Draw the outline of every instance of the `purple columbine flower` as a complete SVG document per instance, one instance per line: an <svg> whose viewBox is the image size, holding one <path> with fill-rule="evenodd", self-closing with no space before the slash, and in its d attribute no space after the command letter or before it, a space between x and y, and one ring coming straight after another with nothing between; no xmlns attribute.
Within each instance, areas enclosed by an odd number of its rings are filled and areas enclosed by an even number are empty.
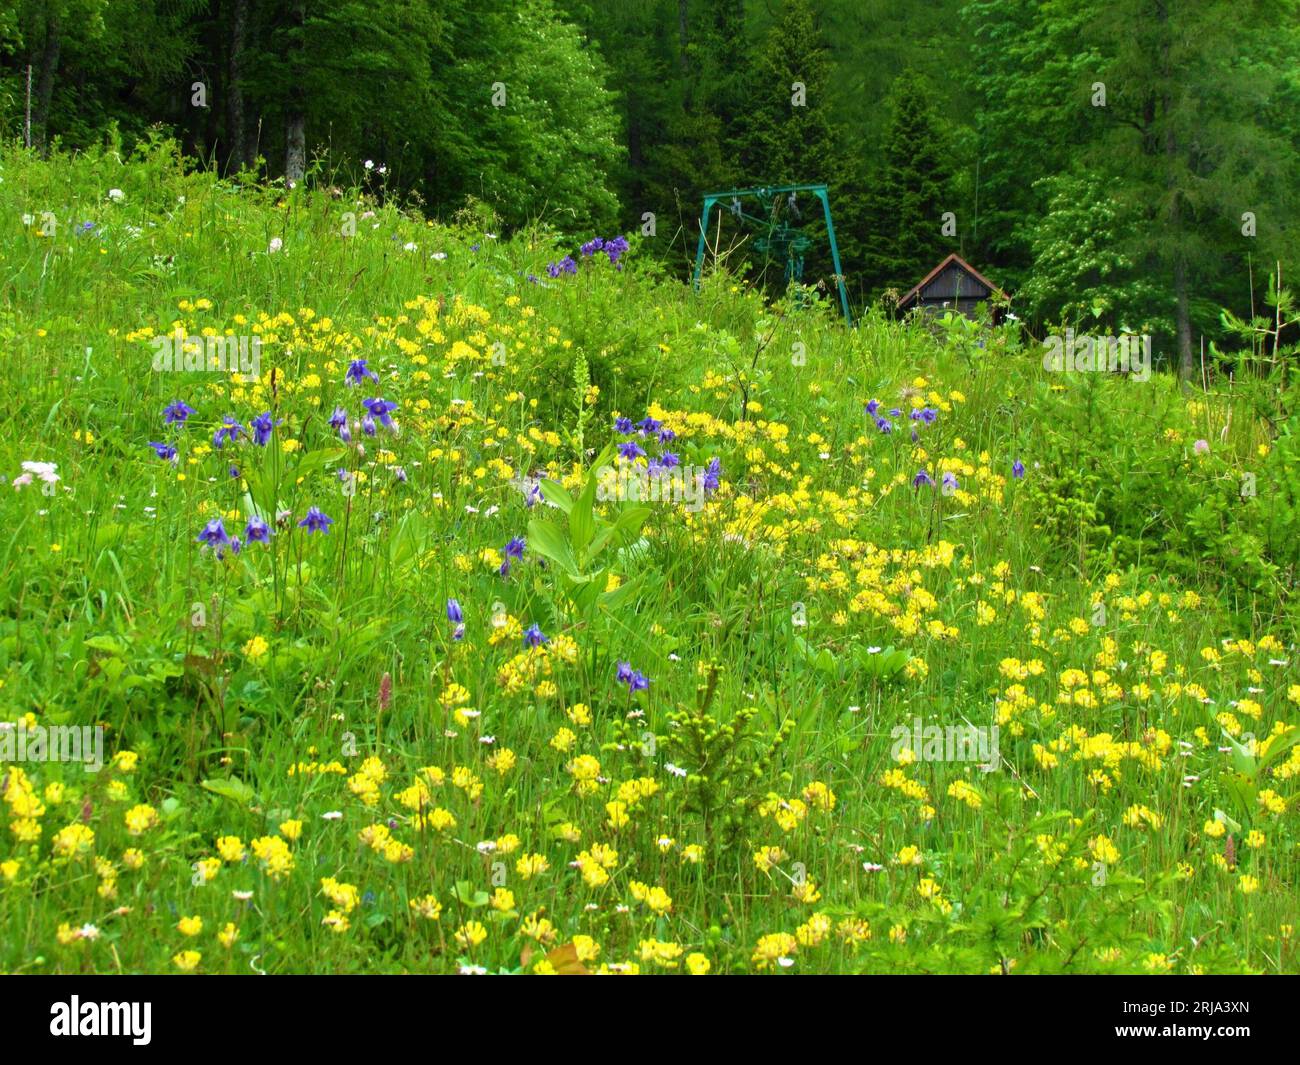
<svg viewBox="0 0 1300 1065"><path fill-rule="evenodd" d="M549 638L544 635L537 624L533 623L523 634L523 641L526 647L534 648L549 642Z"/></svg>
<svg viewBox="0 0 1300 1065"><path fill-rule="evenodd" d="M616 419L615 424L615 429L618 433L625 434L630 434L633 430L633 424L630 418L622 416Z"/></svg>
<svg viewBox="0 0 1300 1065"><path fill-rule="evenodd" d="M636 423L636 427L643 436L658 432L662 426L662 422L648 416L641 421Z"/></svg>
<svg viewBox="0 0 1300 1065"><path fill-rule="evenodd" d="M213 445L215 449L222 449L226 442L236 440L243 431L243 427L238 422L233 415L227 415L224 420L224 424L215 431L213 437Z"/></svg>
<svg viewBox="0 0 1300 1065"><path fill-rule="evenodd" d="M188 417L197 412L181 400L176 400L166 407L163 412L165 424L184 424Z"/></svg>
<svg viewBox="0 0 1300 1065"><path fill-rule="evenodd" d="M715 457L710 460L705 469L703 481L703 489L706 497L717 491L720 485L721 469L719 459Z"/></svg>
<svg viewBox="0 0 1300 1065"><path fill-rule="evenodd" d="M306 528L308 533L319 532L328 533L333 520L316 507L312 506L308 510L306 516L298 523L299 527Z"/></svg>
<svg viewBox="0 0 1300 1065"><path fill-rule="evenodd" d="M918 489L923 486L932 486L935 484L925 469L921 469L913 479L913 485L914 489Z"/></svg>
<svg viewBox="0 0 1300 1065"><path fill-rule="evenodd" d="M671 428L663 427L657 433L660 443L668 443L672 441L676 438L676 434Z"/></svg>
<svg viewBox="0 0 1300 1065"><path fill-rule="evenodd" d="M346 383L351 386L360 385L367 377L378 383L380 379L377 373L368 367L368 359L357 359L351 361L345 376Z"/></svg>
<svg viewBox="0 0 1300 1065"><path fill-rule="evenodd" d="M268 524L258 516L253 516L247 521L245 532L245 539L251 543L268 543L271 535L271 530Z"/></svg>
<svg viewBox="0 0 1300 1065"><path fill-rule="evenodd" d="M197 537L197 541L202 543L219 551L223 547L229 545L231 541L225 529L222 519L216 518L210 520Z"/></svg>
<svg viewBox="0 0 1300 1065"><path fill-rule="evenodd" d="M959 483L957 477L950 471L946 471L942 477L942 489L947 495L956 492L959 487Z"/></svg>
<svg viewBox="0 0 1300 1065"><path fill-rule="evenodd" d="M639 671L634 671L631 676L629 682L629 688L630 694L640 690L646 690L649 686L649 679Z"/></svg>
<svg viewBox="0 0 1300 1065"><path fill-rule="evenodd" d="M621 661L617 663L616 678L617 682L629 684L633 675L633 671L629 662Z"/></svg>
<svg viewBox="0 0 1300 1065"><path fill-rule="evenodd" d="M446 615L449 621L458 624L463 622L463 612L461 606L456 598L448 598L446 605Z"/></svg>
<svg viewBox="0 0 1300 1065"><path fill-rule="evenodd" d="M506 545L504 551L507 556L522 560L524 556L526 545L525 539L520 537L513 537Z"/></svg>
<svg viewBox="0 0 1300 1065"><path fill-rule="evenodd" d="M270 410L252 419L251 425L253 432L253 443L258 446L265 447L269 442L274 426L283 422L273 422Z"/></svg>
<svg viewBox="0 0 1300 1065"><path fill-rule="evenodd" d="M866 405L865 410L868 415L874 416L880 405L878 399L872 398Z"/></svg>
<svg viewBox="0 0 1300 1065"><path fill-rule="evenodd" d="M659 463L662 468L666 469L670 469L674 468L680 464L680 459L677 454L669 451L664 451L659 458Z"/></svg>
<svg viewBox="0 0 1300 1065"><path fill-rule="evenodd" d="M632 461L643 456L647 453L634 441L628 441L621 443L618 447L618 452L622 458Z"/></svg>
<svg viewBox="0 0 1300 1065"><path fill-rule="evenodd" d="M1013 477L1018 478L1023 478L1025 474L1025 468L1022 462L1018 459L1013 462L1012 471Z"/></svg>
<svg viewBox="0 0 1300 1065"><path fill-rule="evenodd" d="M397 409L399 404L380 398L364 399L363 404L371 416L376 419L385 427L390 429L394 427L389 413Z"/></svg>
<svg viewBox="0 0 1300 1065"><path fill-rule="evenodd" d="M604 240L598 236L580 246L580 251L583 256L588 257L603 249L605 245Z"/></svg>
<svg viewBox="0 0 1300 1065"><path fill-rule="evenodd" d="M938 411L928 407L924 407L920 412L920 419L927 424L933 424L938 416Z"/></svg>
<svg viewBox="0 0 1300 1065"><path fill-rule="evenodd" d="M883 434L888 434L892 432L893 424L883 417L876 418L876 425L879 431Z"/></svg>
<svg viewBox="0 0 1300 1065"><path fill-rule="evenodd" d="M529 485L525 493L525 505L530 508L543 499L542 491L540 487L540 483L534 483Z"/></svg>
<svg viewBox="0 0 1300 1065"><path fill-rule="evenodd" d="M614 238L606 242L603 249L607 254L611 263L615 265L619 265L619 259L622 254L627 251L629 247L629 243L623 235L619 235Z"/></svg>
<svg viewBox="0 0 1300 1065"><path fill-rule="evenodd" d="M177 462L177 449L172 445L167 443L151 442L147 445L154 450L158 458L164 460L172 462L173 464Z"/></svg>

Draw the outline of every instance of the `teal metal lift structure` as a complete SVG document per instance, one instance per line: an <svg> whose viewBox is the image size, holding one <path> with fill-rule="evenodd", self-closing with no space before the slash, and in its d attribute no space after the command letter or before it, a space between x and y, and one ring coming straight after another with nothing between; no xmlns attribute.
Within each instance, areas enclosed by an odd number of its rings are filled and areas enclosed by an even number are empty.
<svg viewBox="0 0 1300 1065"><path fill-rule="evenodd" d="M755 239L754 246L767 257L783 261L785 284L802 279L803 254L811 245L811 240L791 224L790 217L798 218L797 197L802 193L809 193L821 202L840 301L846 324L853 326L825 184L800 184L741 189L705 194L700 221L700 232L692 285L698 292L706 251L706 238L711 212L719 205L736 219L762 228L761 235ZM742 200L756 200L764 217L748 213L743 209ZM785 217L781 217L782 201L786 208Z"/></svg>

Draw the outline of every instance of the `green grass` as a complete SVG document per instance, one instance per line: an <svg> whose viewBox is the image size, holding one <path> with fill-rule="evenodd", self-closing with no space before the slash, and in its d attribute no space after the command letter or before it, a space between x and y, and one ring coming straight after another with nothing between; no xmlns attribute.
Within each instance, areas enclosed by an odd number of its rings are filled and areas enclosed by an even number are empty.
<svg viewBox="0 0 1300 1065"><path fill-rule="evenodd" d="M733 276L713 274L698 294L661 275L636 243L617 269L537 231L502 240L470 220L451 230L347 194L236 187L181 170L165 148L124 162L94 153L42 161L10 148L0 163L1 331L11 393L0 471L12 483L25 461L57 463L58 483L0 487L0 721L105 727L104 771L40 760L6 765L0 832L0 968L14 972L175 972L190 950L205 973L591 969L831 972L1296 972L1297 756L1294 637L1278 531L1291 455L1244 402L1181 395L1169 380L1049 379L1015 332L893 324L873 315L847 332L832 307L768 301ZM722 482L701 509L583 497L618 417L650 414L675 431L674 441L631 438L694 469L718 459ZM152 370L152 339L175 329L259 338L262 377ZM900 756L895 727L998 724L997 766ZM401 430L340 441L329 415L382 395ZM258 514L275 534L219 559L196 538L215 517L235 536ZM1219 509L1245 471L1259 474L1259 499ZM903 411L887 436L863 410L870 399ZM527 506L521 478L545 473L550 501ZM956 475L956 492L912 484L918 470ZM267 447L251 442L251 420L268 410L276 424ZM197 411L184 425L164 426L162 410L178 398ZM230 413L243 435L216 451L211 436ZM297 526L312 505L334 520L324 535ZM380 380L346 385L351 360L365 358ZM578 274L549 279L545 265L573 252ZM622 661L650 679L635 693L616 678ZM500 575L506 542L519 536L528 548ZM535 623L550 642L529 654L523 631ZM462 605L465 637L454 640L448 599ZM154 455L149 441L175 445L175 465ZM434 895L436 920L411 905Z"/></svg>

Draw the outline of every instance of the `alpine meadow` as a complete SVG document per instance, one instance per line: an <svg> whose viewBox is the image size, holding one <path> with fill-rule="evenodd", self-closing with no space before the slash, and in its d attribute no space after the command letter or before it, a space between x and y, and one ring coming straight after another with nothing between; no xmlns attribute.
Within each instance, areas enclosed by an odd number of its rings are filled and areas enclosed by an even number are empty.
<svg viewBox="0 0 1300 1065"><path fill-rule="evenodd" d="M0 442L0 973L56 976L269 974L1264 975L1300 974L1300 433L1291 418L1300 396L1300 0L0 0L0 348L7 398ZM115 981L80 998L150 998Z"/></svg>

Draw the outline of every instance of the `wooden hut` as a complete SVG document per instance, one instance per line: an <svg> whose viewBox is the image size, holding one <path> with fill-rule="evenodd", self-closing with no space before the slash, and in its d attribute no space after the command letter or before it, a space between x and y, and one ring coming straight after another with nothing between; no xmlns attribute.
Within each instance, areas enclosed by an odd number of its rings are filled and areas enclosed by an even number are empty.
<svg viewBox="0 0 1300 1065"><path fill-rule="evenodd" d="M978 305L995 297L1005 298L1006 294L991 281L982 275L953 252L901 298L897 308L903 313L915 306L921 307L925 313L941 315L947 310L972 318L976 316Z"/></svg>

